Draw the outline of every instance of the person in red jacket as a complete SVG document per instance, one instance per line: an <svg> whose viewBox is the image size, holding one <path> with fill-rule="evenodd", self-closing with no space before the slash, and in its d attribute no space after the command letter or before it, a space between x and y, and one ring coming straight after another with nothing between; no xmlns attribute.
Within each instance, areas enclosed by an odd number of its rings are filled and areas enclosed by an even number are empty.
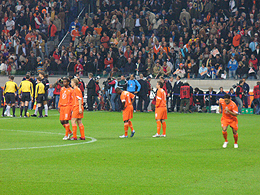
<svg viewBox="0 0 260 195"><path fill-rule="evenodd" d="M254 70L257 70L258 60L255 56L256 55L252 54L248 64L252 63L254 68L256 69Z"/></svg>
<svg viewBox="0 0 260 195"><path fill-rule="evenodd" d="M50 41L54 41L55 33L56 35L57 29L55 25L54 25L52 21L50 21L48 28L48 36L50 39Z"/></svg>
<svg viewBox="0 0 260 195"><path fill-rule="evenodd" d="M105 71L109 74L113 69L113 59L108 52L107 57L108 58L105 58L104 62L105 68L104 66Z"/></svg>
<svg viewBox="0 0 260 195"><path fill-rule="evenodd" d="M104 47L104 48L108 49L109 47L109 45L108 44L110 39L109 38L106 33L105 31L103 34L103 37L101 38L101 42Z"/></svg>
<svg viewBox="0 0 260 195"><path fill-rule="evenodd" d="M57 47L53 53L53 56L55 60L60 60L60 56L58 48Z"/></svg>
<svg viewBox="0 0 260 195"><path fill-rule="evenodd" d="M74 67L74 72L75 74L79 74L79 76L83 76L83 67L79 60L77 60L77 63Z"/></svg>
<svg viewBox="0 0 260 195"><path fill-rule="evenodd" d="M240 44L241 36L242 35L238 34L235 30L233 40L233 45L234 47L238 47Z"/></svg>
<svg viewBox="0 0 260 195"><path fill-rule="evenodd" d="M260 82L257 82L257 84L258 85L254 86L253 94L254 92L254 101L256 105L256 109L255 114L259 115L260 113Z"/></svg>

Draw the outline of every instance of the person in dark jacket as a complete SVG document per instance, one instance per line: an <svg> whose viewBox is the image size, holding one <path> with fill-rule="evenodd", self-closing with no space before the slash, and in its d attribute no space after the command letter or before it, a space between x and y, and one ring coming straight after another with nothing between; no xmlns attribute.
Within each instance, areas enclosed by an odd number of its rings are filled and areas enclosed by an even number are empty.
<svg viewBox="0 0 260 195"><path fill-rule="evenodd" d="M172 84L171 84L173 81L173 77L167 78L166 76L165 80L167 92L167 103L166 101L167 105L167 112L171 111L169 109L168 102L169 104L169 97L172 97Z"/></svg>
<svg viewBox="0 0 260 195"><path fill-rule="evenodd" d="M140 112L147 112L147 110L145 110L147 108L144 108L144 111L143 108L143 102L145 103L147 101L148 95L148 86L147 82L142 78L144 78L143 74L140 74L140 79L138 81L141 86L141 88L137 95L138 95L139 99L138 103L137 110L140 110Z"/></svg>
<svg viewBox="0 0 260 195"><path fill-rule="evenodd" d="M128 58L128 60L126 61L129 61L125 64L124 73L127 74L133 74L134 72L135 66L131 59L132 58Z"/></svg>
<svg viewBox="0 0 260 195"><path fill-rule="evenodd" d="M244 78L242 79L244 83L243 85L244 97L243 99L244 101L245 108L248 108L248 97L249 93L248 95L250 89L249 85L246 83L246 79Z"/></svg>
<svg viewBox="0 0 260 195"><path fill-rule="evenodd" d="M88 76L89 78L90 79L88 84L87 87L87 97L88 111L93 111L93 97L95 94L95 88L96 90L95 82L93 76L92 72L91 74L90 72Z"/></svg>
<svg viewBox="0 0 260 195"><path fill-rule="evenodd" d="M177 76L176 78L176 82L174 84L172 91L172 98L171 111L173 112L176 104L177 113L178 111L179 113L180 105L180 87L182 86L182 82L179 80L181 79L180 76Z"/></svg>
<svg viewBox="0 0 260 195"><path fill-rule="evenodd" d="M201 110L204 106L204 92L197 87L196 87L194 91L193 102L196 103L194 104L198 106L198 112L201 112Z"/></svg>
<svg viewBox="0 0 260 195"><path fill-rule="evenodd" d="M209 91L206 92L206 97L205 95L206 102L206 106L208 106L217 105L216 100L216 92L212 90L214 89L211 87L210 86Z"/></svg>

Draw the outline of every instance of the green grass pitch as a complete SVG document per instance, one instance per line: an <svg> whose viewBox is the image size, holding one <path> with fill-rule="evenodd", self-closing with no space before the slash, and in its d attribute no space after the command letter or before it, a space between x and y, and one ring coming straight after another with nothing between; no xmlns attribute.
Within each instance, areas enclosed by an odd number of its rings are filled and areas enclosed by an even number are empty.
<svg viewBox="0 0 260 195"><path fill-rule="evenodd" d="M0 194L6 195L13 194L111 194L115 195L122 194L161 194L165 195L178 194L259 194L260 188L260 153L259 142L260 138L259 131L260 127L259 116L251 115L244 115L238 116L239 122L239 149L234 149L232 132L229 127L228 132L229 144L227 149L222 148L223 140L220 123L221 115L213 114L183 114L169 113L167 123L167 138L151 138L156 132L156 123L154 119L154 113L134 113L133 123L136 133L133 138L121 139L118 136L124 133L121 113L101 112L84 112L84 121L86 136L96 138L96 142L83 144L85 141L63 141L64 128L60 125L58 111L49 111L49 117L41 119L35 118L0 118ZM63 147L62 145L80 143L82 144ZM85 142L92 140L88 138Z"/></svg>

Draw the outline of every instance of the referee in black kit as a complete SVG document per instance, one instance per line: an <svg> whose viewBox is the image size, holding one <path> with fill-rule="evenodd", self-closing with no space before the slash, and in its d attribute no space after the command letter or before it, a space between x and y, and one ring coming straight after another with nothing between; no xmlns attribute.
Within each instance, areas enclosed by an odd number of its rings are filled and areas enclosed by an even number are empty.
<svg viewBox="0 0 260 195"><path fill-rule="evenodd" d="M5 98L5 101L6 105L4 106L2 116L4 117L5 110L7 110L7 116L11 116L10 113L10 109L12 105L13 117L15 117L15 93L18 89L18 87L16 83L14 81L14 76L9 76L9 81L5 83L4 89L4 93L3 94Z"/></svg>

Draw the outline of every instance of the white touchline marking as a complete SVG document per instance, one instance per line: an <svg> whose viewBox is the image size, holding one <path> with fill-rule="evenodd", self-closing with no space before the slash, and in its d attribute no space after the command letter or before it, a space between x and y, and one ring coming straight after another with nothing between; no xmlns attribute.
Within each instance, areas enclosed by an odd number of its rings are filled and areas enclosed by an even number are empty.
<svg viewBox="0 0 260 195"><path fill-rule="evenodd" d="M80 145L85 144L92 143L97 141L97 139L90 137L85 137L91 139L90 141L82 142L78 143L74 143L61 145L43 146L35 147L26 147L16 148L12 148L0 149L0 151L12 150L16 150L31 149L35 149L48 148L63 147L67 146ZM0 129L0 131L15 131L22 132L37 133L50 134L63 135L65 135L61 133L45 132L32 131L18 130L12 130L4 129Z"/></svg>

